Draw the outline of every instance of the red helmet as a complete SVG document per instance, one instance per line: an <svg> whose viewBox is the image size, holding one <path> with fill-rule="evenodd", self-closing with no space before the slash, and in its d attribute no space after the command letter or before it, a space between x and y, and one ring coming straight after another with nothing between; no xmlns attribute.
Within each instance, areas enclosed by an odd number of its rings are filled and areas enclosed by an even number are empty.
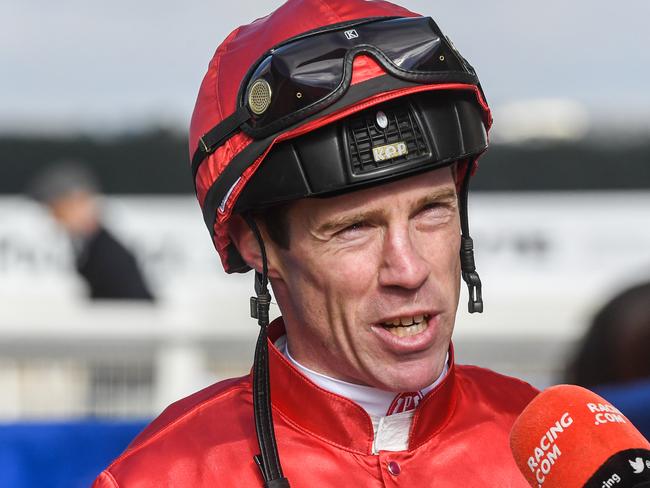
<svg viewBox="0 0 650 488"><path fill-rule="evenodd" d="M475 111L458 124L460 133L472 122L471 132L477 132L476 119L481 118L484 128L472 140L475 146L466 151L467 142L450 133L435 139L454 142L459 149L448 154L432 154L412 171L441 164L441 158L474 162L487 146L486 132L491 123L491 115L474 71L431 20L388 2L359 0L289 0L270 15L234 30L217 49L200 88L190 127L190 145L195 189L205 220L226 272L248 271L228 236L227 223L254 175L274 154L283 150L282 142L298 138L337 121L348 120L351 115L393 99L424 92L441 91L472 97ZM275 201L343 191L361 186L361 182L349 178L319 192L294 190L285 195L277 194ZM381 173L382 180L404 176L410 172L393 165L394 170ZM453 107L459 97L447 96L449 110L462 110ZM276 181L265 179L265 183L272 191ZM322 69L326 74L319 79L313 73ZM432 130L446 130L442 123ZM374 179L368 176L365 185ZM390 151L400 148L389 146Z"/></svg>
<svg viewBox="0 0 650 488"><path fill-rule="evenodd" d="M270 297L266 289L265 247L250 211L301 198L333 195L456 163L461 217L461 270L470 292L469 311L482 311L481 284L475 269L467 216L467 186L479 156L486 150L491 115L475 72L433 21L388 2L377 0L289 0L270 15L233 31L216 50L200 89L191 123L190 140L193 179L206 224L226 272L243 272L249 269L230 239L227 226L232 213L240 213L248 221L260 244L264 270L256 275L257 298L252 299L251 312L261 326L253 369L253 396L255 423L261 454L255 458L267 486L289 486L282 473L274 437L268 383L266 327Z"/></svg>

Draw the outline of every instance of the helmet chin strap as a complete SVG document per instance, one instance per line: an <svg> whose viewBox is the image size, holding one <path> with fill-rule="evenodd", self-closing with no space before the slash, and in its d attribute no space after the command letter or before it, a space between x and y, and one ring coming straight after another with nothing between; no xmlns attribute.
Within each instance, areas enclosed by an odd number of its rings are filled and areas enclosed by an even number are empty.
<svg viewBox="0 0 650 488"><path fill-rule="evenodd" d="M249 213L242 216L251 229L259 244L262 258L262 273L255 271L255 287L256 297L251 297L250 302L252 317L257 319L260 327L260 332L257 340L253 368L253 401L255 425L260 454L254 456L254 460L261 472L265 488L290 488L289 482L283 475L277 448L274 430L271 405L267 336L268 338L269 311L271 296L268 290L268 268L266 252L263 240L257 224Z"/></svg>
<svg viewBox="0 0 650 488"><path fill-rule="evenodd" d="M465 172L460 190L459 198L460 206L461 240L460 254L461 268L461 275L468 287L469 296L468 309L469 313L483 313L482 287L480 277L476 271L473 248L473 241L469 233L468 202L469 183L471 176L473 166L477 160L470 160Z"/></svg>

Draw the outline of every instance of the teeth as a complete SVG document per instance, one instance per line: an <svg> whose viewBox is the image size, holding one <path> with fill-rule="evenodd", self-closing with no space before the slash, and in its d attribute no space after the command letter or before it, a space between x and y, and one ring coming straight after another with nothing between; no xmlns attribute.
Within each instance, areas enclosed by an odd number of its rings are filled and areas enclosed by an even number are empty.
<svg viewBox="0 0 650 488"><path fill-rule="evenodd" d="M386 328L394 335L401 337L407 337L415 335L425 330L427 326L426 322L423 321L409 326L391 327Z"/></svg>
<svg viewBox="0 0 650 488"><path fill-rule="evenodd" d="M400 317L396 318L389 322L384 323L385 326L410 326L417 323L421 322L427 318L423 315L417 315L415 316L410 316Z"/></svg>
<svg viewBox="0 0 650 488"><path fill-rule="evenodd" d="M414 318L412 317L401 317L400 320L401 325L404 326L409 326L413 324L414 322Z"/></svg>
<svg viewBox="0 0 650 488"><path fill-rule="evenodd" d="M394 319L390 322L387 322L383 324L385 328L393 334L399 337L406 337L418 334L419 333L426 329L427 325L426 318L428 317L421 315L406 317L401 317Z"/></svg>

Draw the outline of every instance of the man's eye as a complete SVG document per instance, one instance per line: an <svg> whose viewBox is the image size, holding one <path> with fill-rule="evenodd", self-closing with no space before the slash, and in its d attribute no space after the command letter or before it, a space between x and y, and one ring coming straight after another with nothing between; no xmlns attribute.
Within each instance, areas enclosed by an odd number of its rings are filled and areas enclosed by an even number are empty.
<svg viewBox="0 0 650 488"><path fill-rule="evenodd" d="M440 202L436 202L427 205L422 208L419 213L424 216L437 218L438 217L443 217L447 216L453 212L453 205Z"/></svg>
<svg viewBox="0 0 650 488"><path fill-rule="evenodd" d="M347 234L351 234L361 230L367 227L367 223L362 221L360 222L356 222L347 226L338 232L337 233L337 234L342 235Z"/></svg>
<svg viewBox="0 0 650 488"><path fill-rule="evenodd" d="M442 210L441 209L442 205L438 203L430 203L423 207L420 211L422 213L434 212Z"/></svg>

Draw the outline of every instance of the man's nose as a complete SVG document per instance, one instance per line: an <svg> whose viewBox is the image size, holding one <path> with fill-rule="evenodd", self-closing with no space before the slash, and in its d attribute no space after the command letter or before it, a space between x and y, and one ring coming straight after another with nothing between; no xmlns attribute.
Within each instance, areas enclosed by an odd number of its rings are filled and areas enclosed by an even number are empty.
<svg viewBox="0 0 650 488"><path fill-rule="evenodd" d="M379 283L383 286L393 286L408 289L418 289L426 280L429 274L429 265L427 261L419 251L408 229L388 230L384 242L381 267L379 271Z"/></svg>

